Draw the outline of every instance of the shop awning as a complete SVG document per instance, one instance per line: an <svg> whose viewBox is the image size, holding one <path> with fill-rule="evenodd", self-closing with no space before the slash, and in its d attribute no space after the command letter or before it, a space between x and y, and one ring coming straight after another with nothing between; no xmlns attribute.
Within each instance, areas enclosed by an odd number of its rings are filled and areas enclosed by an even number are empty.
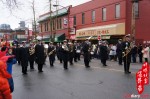
<svg viewBox="0 0 150 99"><path fill-rule="evenodd" d="M92 27L80 29L76 31L76 38L78 38L88 36L110 36L121 35L125 35L125 23L119 23L117 24L113 24L101 26Z"/></svg>
<svg viewBox="0 0 150 99"><path fill-rule="evenodd" d="M55 34L55 42L63 42L64 39L65 41L65 33L58 33L60 34Z"/></svg>

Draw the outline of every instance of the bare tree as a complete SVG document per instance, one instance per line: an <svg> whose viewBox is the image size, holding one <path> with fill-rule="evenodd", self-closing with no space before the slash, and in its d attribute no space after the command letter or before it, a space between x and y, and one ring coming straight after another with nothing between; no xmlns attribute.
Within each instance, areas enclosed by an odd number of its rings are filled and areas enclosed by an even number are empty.
<svg viewBox="0 0 150 99"><path fill-rule="evenodd" d="M7 8L11 10L17 7L18 7L18 0L0 0L0 2L4 4L4 6L5 4Z"/></svg>

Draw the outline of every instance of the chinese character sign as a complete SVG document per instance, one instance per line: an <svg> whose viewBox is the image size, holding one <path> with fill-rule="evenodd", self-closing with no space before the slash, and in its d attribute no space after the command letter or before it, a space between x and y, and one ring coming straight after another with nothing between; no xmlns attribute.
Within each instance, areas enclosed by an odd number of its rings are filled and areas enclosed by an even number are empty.
<svg viewBox="0 0 150 99"><path fill-rule="evenodd" d="M141 94L142 94L142 93L144 90L144 85L148 85L149 83L149 65L146 61L142 66L142 69L137 72L136 75L136 84L138 85L136 85L138 93Z"/></svg>

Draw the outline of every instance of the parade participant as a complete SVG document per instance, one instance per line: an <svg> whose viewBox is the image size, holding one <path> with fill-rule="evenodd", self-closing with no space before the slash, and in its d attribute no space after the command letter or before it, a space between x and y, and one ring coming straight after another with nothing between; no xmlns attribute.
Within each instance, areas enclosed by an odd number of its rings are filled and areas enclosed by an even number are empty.
<svg viewBox="0 0 150 99"><path fill-rule="evenodd" d="M13 64L16 64L16 59L14 57L16 56L13 56L13 51L11 48L9 48L7 54L7 56L12 56L12 57L7 60L7 70L10 75L12 75L12 68ZM12 77L8 79L8 80L10 87L11 92L15 91L14 90L14 82Z"/></svg>
<svg viewBox="0 0 150 99"><path fill-rule="evenodd" d="M16 49L16 56L15 56L19 66L21 62L20 61L20 45L19 43Z"/></svg>
<svg viewBox="0 0 150 99"><path fill-rule="evenodd" d="M62 55L63 65L65 70L69 69L68 68L68 61L69 55L68 57L69 53L69 48L67 42L67 40L64 40L61 51Z"/></svg>
<svg viewBox="0 0 150 99"><path fill-rule="evenodd" d="M35 55L35 51L34 44L32 43L30 43L29 49L28 53L29 51L28 55L29 53L29 57L30 69L33 70L34 68Z"/></svg>
<svg viewBox="0 0 150 99"><path fill-rule="evenodd" d="M49 58L50 66L53 67L54 65L53 66L55 59L55 52L56 50L54 44L53 46L53 42L50 42L47 53Z"/></svg>
<svg viewBox="0 0 150 99"><path fill-rule="evenodd" d="M83 50L84 59L84 63L86 68L87 68L91 67L89 66L90 58L90 46L89 39L86 39L85 43L83 45L82 52Z"/></svg>
<svg viewBox="0 0 150 99"><path fill-rule="evenodd" d="M62 45L61 42L57 48L57 55L58 53L60 63L62 63L63 59L62 61L62 50L61 52L62 48Z"/></svg>
<svg viewBox="0 0 150 99"><path fill-rule="evenodd" d="M123 49L123 56L124 66L124 70L125 74L129 74L132 72L129 71L130 67L131 59L131 53L132 47L133 45L131 43L130 34L129 34L125 36L125 40L122 44L122 49L123 47L122 51Z"/></svg>
<svg viewBox="0 0 150 99"><path fill-rule="evenodd" d="M145 48L143 48L142 53L143 53L143 57L145 60L145 62L148 62L149 54L149 49L148 45L145 45Z"/></svg>
<svg viewBox="0 0 150 99"><path fill-rule="evenodd" d="M35 60L38 65L38 70L39 72L43 72L42 68L43 69L44 62L45 60L44 47L42 43L40 38L38 38L38 41L35 47L35 58L36 56Z"/></svg>
<svg viewBox="0 0 150 99"><path fill-rule="evenodd" d="M122 65L122 39L119 39L118 42L116 51L118 59L118 64L121 65Z"/></svg>
<svg viewBox="0 0 150 99"><path fill-rule="evenodd" d="M73 48L74 60L74 62L77 62L77 51L76 53L77 47L77 41L75 41L74 44L73 46L72 44Z"/></svg>
<svg viewBox="0 0 150 99"><path fill-rule="evenodd" d="M139 62L142 63L143 53L142 52L143 48L141 44L139 44L138 49Z"/></svg>
<svg viewBox="0 0 150 99"><path fill-rule="evenodd" d="M22 68L22 72L25 76L27 74L28 60L29 52L28 54L28 49L29 48L25 47L25 45L26 47L25 42L22 42L21 46L20 44L20 52L19 50L20 59Z"/></svg>
<svg viewBox="0 0 150 99"><path fill-rule="evenodd" d="M138 46L134 45L131 51L132 61L134 63L136 63L137 49L137 47Z"/></svg>
<svg viewBox="0 0 150 99"><path fill-rule="evenodd" d="M108 58L108 49L105 41L103 41L99 49L100 49L100 56L101 62L103 65L104 66L108 66L106 65L106 61Z"/></svg>
<svg viewBox="0 0 150 99"><path fill-rule="evenodd" d="M69 59L70 65L73 65L73 59L75 56L74 50L74 46L73 43L69 42L68 45L69 43Z"/></svg>
<svg viewBox="0 0 150 99"><path fill-rule="evenodd" d="M81 47L80 43L77 43L77 47L76 51L77 55L77 59L80 60L81 51Z"/></svg>

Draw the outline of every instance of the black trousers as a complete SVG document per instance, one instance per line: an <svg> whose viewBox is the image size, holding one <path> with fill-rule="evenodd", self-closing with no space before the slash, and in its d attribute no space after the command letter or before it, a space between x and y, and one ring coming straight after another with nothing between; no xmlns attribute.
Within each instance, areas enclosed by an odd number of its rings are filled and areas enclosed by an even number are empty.
<svg viewBox="0 0 150 99"><path fill-rule="evenodd" d="M22 65L22 73L25 74L27 73L27 67L29 66Z"/></svg>
<svg viewBox="0 0 150 99"><path fill-rule="evenodd" d="M80 60L80 53L77 53L77 59Z"/></svg>
<svg viewBox="0 0 150 99"><path fill-rule="evenodd" d="M135 63L136 63L136 54L132 54L132 62Z"/></svg>
<svg viewBox="0 0 150 99"><path fill-rule="evenodd" d="M74 62L77 62L77 54L75 52L74 57Z"/></svg>
<svg viewBox="0 0 150 99"><path fill-rule="evenodd" d="M139 62L142 63L142 61L143 55L141 54L139 54Z"/></svg>
<svg viewBox="0 0 150 99"><path fill-rule="evenodd" d="M106 65L106 59L101 59L101 63L104 65Z"/></svg>
<svg viewBox="0 0 150 99"><path fill-rule="evenodd" d="M70 57L69 60L70 64L73 64L73 57Z"/></svg>
<svg viewBox="0 0 150 99"><path fill-rule="evenodd" d="M43 68L43 64L38 64L38 70L41 72Z"/></svg>
<svg viewBox="0 0 150 99"><path fill-rule="evenodd" d="M118 56L118 62L120 66L122 63L122 56Z"/></svg>
<svg viewBox="0 0 150 99"><path fill-rule="evenodd" d="M54 59L52 59L49 57L50 66L53 66L54 62Z"/></svg>
<svg viewBox="0 0 150 99"><path fill-rule="evenodd" d="M34 69L34 61L29 61L30 65L30 69Z"/></svg>
<svg viewBox="0 0 150 99"><path fill-rule="evenodd" d="M66 61L63 61L63 63L64 69L68 69L68 61L64 60Z"/></svg>
<svg viewBox="0 0 150 99"><path fill-rule="evenodd" d="M129 72L130 66L130 60L128 58L124 58L124 72Z"/></svg>

